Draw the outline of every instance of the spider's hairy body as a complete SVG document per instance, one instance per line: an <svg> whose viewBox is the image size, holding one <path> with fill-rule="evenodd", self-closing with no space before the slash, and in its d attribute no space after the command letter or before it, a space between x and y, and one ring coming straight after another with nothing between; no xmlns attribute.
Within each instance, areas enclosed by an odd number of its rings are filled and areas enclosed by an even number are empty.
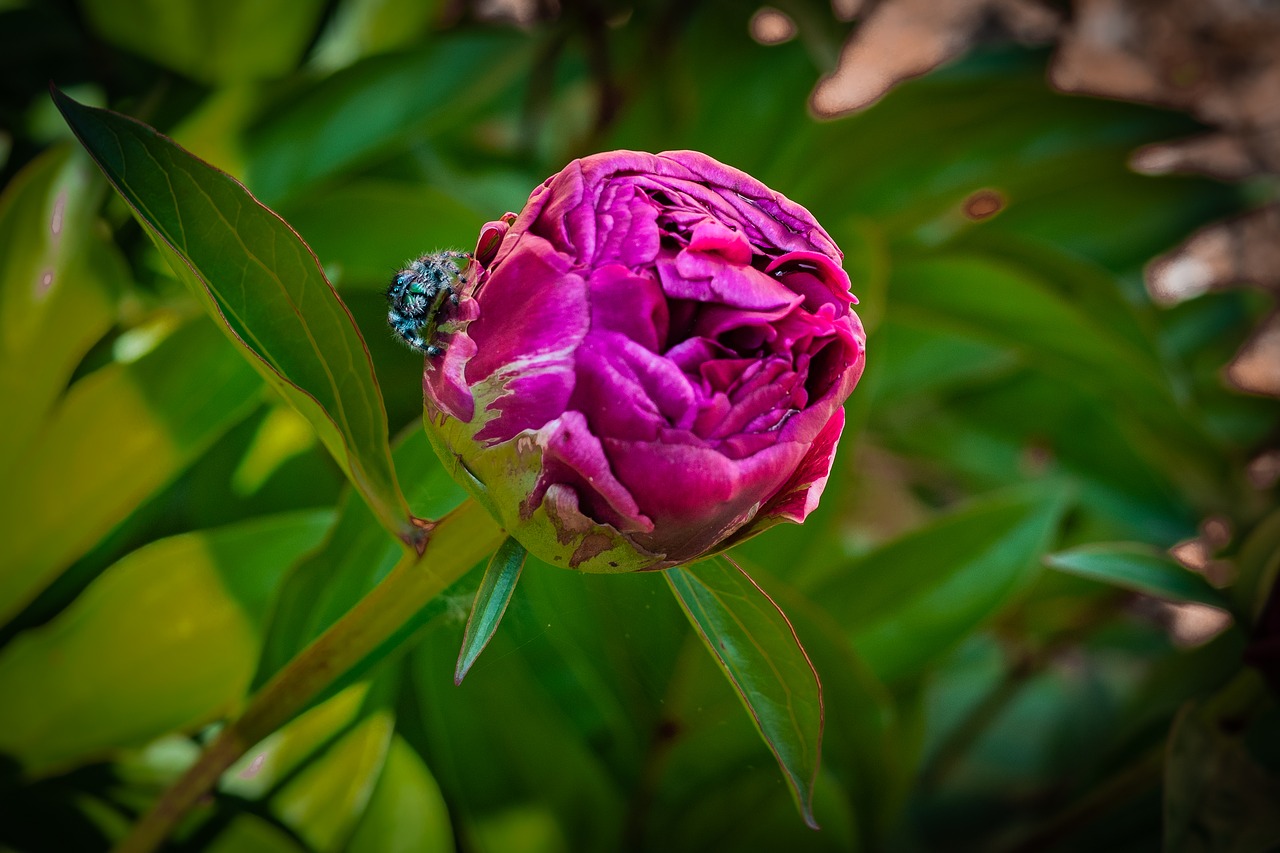
<svg viewBox="0 0 1280 853"><path fill-rule="evenodd" d="M406 344L431 358L444 354L444 347L435 341L439 327L447 311L458 304L458 288L465 280L472 259L467 253L454 251L444 251L425 255L413 261L394 275L387 291L389 325Z"/></svg>

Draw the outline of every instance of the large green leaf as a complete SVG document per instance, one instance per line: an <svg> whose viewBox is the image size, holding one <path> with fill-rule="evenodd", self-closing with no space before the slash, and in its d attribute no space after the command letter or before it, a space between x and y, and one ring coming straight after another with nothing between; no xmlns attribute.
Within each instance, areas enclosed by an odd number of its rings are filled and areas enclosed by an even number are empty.
<svg viewBox="0 0 1280 853"><path fill-rule="evenodd" d="M945 516L863 556L810 594L846 626L855 648L880 677L890 681L915 675L1000 609L1035 577L1042 553L1052 540L1067 502L1061 491L1037 489L992 497Z"/></svg>
<svg viewBox="0 0 1280 853"><path fill-rule="evenodd" d="M1167 456L1137 428L1127 398L1106 397L1027 369L959 390L923 408L901 406L880 412L874 428L878 439L903 455L937 461L974 492L1023 481L1035 469L1065 474L1080 485L1081 508L1110 529L1095 538L1147 538L1168 543L1193 533L1196 516L1187 494L1204 499L1215 491L1211 483L1194 491L1179 479L1205 460L1203 456L1184 465L1182 454Z"/></svg>
<svg viewBox="0 0 1280 853"><path fill-rule="evenodd" d="M1158 549L1138 543L1097 543L1054 553L1045 557L1045 564L1055 569L1117 586L1126 589L1171 600L1197 602L1221 608L1228 607L1226 596L1208 584L1204 577L1182 566Z"/></svg>
<svg viewBox="0 0 1280 853"><path fill-rule="evenodd" d="M496 30L437 40L427 49L371 57L332 75L269 115L247 138L249 182L264 201L275 203L349 167L415 129L434 133L467 118L467 113L518 78L524 70L532 45L529 41Z"/></svg>
<svg viewBox="0 0 1280 853"><path fill-rule="evenodd" d="M5 401L6 415L0 419L0 473L6 472L34 438L81 358L114 322L114 294L128 272L114 247L99 238L91 229L100 197L89 160L82 153L60 146L39 156L11 181L0 198L0 398Z"/></svg>
<svg viewBox="0 0 1280 853"><path fill-rule="evenodd" d="M822 606L782 582L770 577L766 586L787 612L822 680L824 710L823 771L838 779L854 816L854 831L868 850L880 847L905 798L912 774L912 749L898 719L899 713L888 691L851 646L840 624Z"/></svg>
<svg viewBox="0 0 1280 853"><path fill-rule="evenodd" d="M493 642L503 637L520 649L517 657L499 658L494 646L478 660L468 680L489 669L522 668L567 719L579 738L597 746L597 754L616 778L630 779L640 775L651 754L654 733L670 718L671 675L680 651L692 637L688 624L666 582L656 573L636 573L606 576L567 571L542 562L531 556L521 576L519 594L514 596ZM756 758L763 746L748 723L747 727ZM732 713L744 717L731 693Z"/></svg>
<svg viewBox="0 0 1280 853"><path fill-rule="evenodd" d="M248 414L257 400L262 385L248 365L229 348L213 326L202 319L184 324L138 361L109 364L75 383L9 473L5 488L0 491L0 536L6 544L0 580L0 619L12 615L148 496L171 480L228 428Z"/></svg>
<svg viewBox="0 0 1280 853"><path fill-rule="evenodd" d="M386 527L408 543L420 538L392 468L383 401L365 344L349 312L328 283L308 247L285 222L254 199L238 182L194 157L143 124L112 112L86 107L55 91L54 99L73 130L126 201L176 273L200 295L212 315L263 376L315 426L321 438Z"/></svg>
<svg viewBox="0 0 1280 853"><path fill-rule="evenodd" d="M369 709L367 700L371 691L368 680L350 686L304 712L284 726L255 745L222 774L218 787L219 791L247 799L264 800L288 781L315 755L345 731L356 725Z"/></svg>
<svg viewBox="0 0 1280 853"><path fill-rule="evenodd" d="M271 800L271 809L316 851L335 851L347 849L346 842L359 822L371 798L387 757L393 734L394 716L388 711L384 710L367 716L289 781Z"/></svg>
<svg viewBox="0 0 1280 853"><path fill-rule="evenodd" d="M341 68L362 57L429 40L431 26L440 16L444 6L443 0L349 0L341 4L327 23L312 52L312 65L323 68Z"/></svg>
<svg viewBox="0 0 1280 853"><path fill-rule="evenodd" d="M198 3L170 3L163 0L86 0L82 8L97 33L109 41L205 83L235 83L280 76L294 68L308 42L325 4L319 0L294 0L290 2L261 2L257 0L230 0L213 5Z"/></svg>
<svg viewBox="0 0 1280 853"><path fill-rule="evenodd" d="M465 611L460 611L456 620L439 619L430 624L408 661L411 690L398 712L402 734L427 761L451 805L463 847L491 853L506 853L518 839L484 828L517 812L538 811L541 816L541 833L562 839L553 849L586 850L615 849L619 843L625 804L617 781L594 748L578 731L568 714L556 706L540 687L538 675L520 656L506 630L497 632L485 657L460 687L452 681Z"/></svg>
<svg viewBox="0 0 1280 853"><path fill-rule="evenodd" d="M188 729L235 709L242 701L256 662L261 629L271 596L289 564L320 541L332 518L329 512L313 511L252 521L213 531L179 535L139 549L110 568L53 622L22 634L0 653L0 690L7 698L0 706L0 750L17 759L28 773L38 774L118 748L135 745L174 729Z"/></svg>
<svg viewBox="0 0 1280 853"><path fill-rule="evenodd" d="M381 774L359 824L351 837L348 849L365 853L451 853L456 849L448 809L439 786L421 759L401 737L397 735L392 738Z"/></svg>
<svg viewBox="0 0 1280 853"><path fill-rule="evenodd" d="M280 211L312 248L343 291L352 284L385 288L396 266L422 254L444 248L471 249L486 217L435 187L411 183L366 179L341 185L306 200L285 205ZM361 222L361 228L351 228L351 222Z"/></svg>
<svg viewBox="0 0 1280 853"><path fill-rule="evenodd" d="M822 687L819 677L792 626L776 603L739 567L724 556L691 567L671 569L665 575L686 614L733 685L787 778L802 816L809 825L817 829L812 800L820 758L823 723Z"/></svg>

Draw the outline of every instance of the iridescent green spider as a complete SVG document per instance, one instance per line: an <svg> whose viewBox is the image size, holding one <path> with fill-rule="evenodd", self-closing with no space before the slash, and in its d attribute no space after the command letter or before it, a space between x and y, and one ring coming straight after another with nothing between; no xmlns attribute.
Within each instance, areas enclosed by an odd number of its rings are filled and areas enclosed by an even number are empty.
<svg viewBox="0 0 1280 853"><path fill-rule="evenodd" d="M405 343L429 357L436 357L443 354L445 348L434 340L445 312L459 302L456 287L463 282L472 258L467 253L454 251L445 251L422 256L395 274L386 293L389 306L388 323Z"/></svg>

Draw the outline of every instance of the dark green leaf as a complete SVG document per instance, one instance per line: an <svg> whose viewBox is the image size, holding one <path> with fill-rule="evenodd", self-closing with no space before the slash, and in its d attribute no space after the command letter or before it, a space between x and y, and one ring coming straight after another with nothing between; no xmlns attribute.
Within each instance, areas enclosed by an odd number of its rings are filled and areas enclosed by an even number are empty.
<svg viewBox="0 0 1280 853"><path fill-rule="evenodd" d="M170 68L207 83L236 83L283 75L297 64L324 7L322 0L276 3L253 0L229 0L214 5L164 2L160 0L86 0L84 11L96 32L109 41Z"/></svg>
<svg viewBox="0 0 1280 853"><path fill-rule="evenodd" d="M55 91L54 99L79 138L129 205L177 274L203 298L208 309L255 367L317 430L322 440L387 528L407 542L419 536L396 480L388 446L386 413L365 344L347 309L330 286L306 244L280 218L259 203L238 182L197 159L145 125L112 112L86 107Z"/></svg>
<svg viewBox="0 0 1280 853"><path fill-rule="evenodd" d="M551 701L581 739L593 745L597 756L616 778L634 778L642 773L654 740L653 732L669 720L672 672L679 652L692 637L687 621L666 582L657 574L592 575L550 566L531 556L520 578L520 595L514 596L494 641L517 647L518 653L504 659L492 644L468 676L468 684L488 669L521 669ZM756 759L763 748L750 724L746 724ZM744 716L730 690L733 715Z"/></svg>
<svg viewBox="0 0 1280 853"><path fill-rule="evenodd" d="M510 850L509 837L488 824L536 812L541 832L560 839L559 850L613 850L620 841L625 804L618 781L564 711L549 700L532 668L517 652L508 630L495 635L485 658L461 686L454 686L452 677L463 626L460 612L456 620L438 619L429 625L409 660L411 695L398 715L404 736L425 759L442 787L456 817L455 829L464 848L496 853ZM516 836L529 844L528 835Z"/></svg>
<svg viewBox="0 0 1280 853"><path fill-rule="evenodd" d="M801 813L808 825L817 828L812 809L812 797L820 758L823 723L822 687L818 675L786 616L763 590L738 566L722 556L688 569L670 569L665 575L687 615L739 695L787 779Z"/></svg>
<svg viewBox="0 0 1280 853"><path fill-rule="evenodd" d="M1026 588L1035 576L1041 554L1051 541L1067 502L1061 491L1040 489L992 497L945 516L856 560L842 573L810 593L849 630L855 648L881 678L890 681L917 674Z"/></svg>
<svg viewBox="0 0 1280 853"><path fill-rule="evenodd" d="M1280 799L1280 779L1250 754L1242 738L1224 731L1223 724L1200 703L1193 702L1184 707L1173 724L1166 755L1164 786L1164 850L1174 853L1252 853L1273 849L1280 844L1280 812L1275 808Z"/></svg>
<svg viewBox="0 0 1280 853"><path fill-rule="evenodd" d="M1156 548L1138 543L1097 543L1051 554L1045 556L1045 565L1055 569L1146 594L1177 601L1190 601L1225 608L1228 603L1224 595L1207 583L1203 577L1187 569Z"/></svg>
<svg viewBox="0 0 1280 853"><path fill-rule="evenodd" d="M386 287L397 266L430 251L447 248L471 251L482 224L489 218L461 203L454 197L432 186L367 179L337 187L305 201L288 205L280 211L307 242L343 292L352 285ZM351 228L352 221L361 223L361 228Z"/></svg>
<svg viewBox="0 0 1280 853"><path fill-rule="evenodd" d="M515 80L524 70L532 44L507 33L491 31L438 40L426 49L373 57L336 73L274 113L248 138L249 183L267 203L274 203L361 161L414 128L436 131L465 119L467 112Z"/></svg>
<svg viewBox="0 0 1280 853"><path fill-rule="evenodd" d="M472 605L471 613L465 628L454 677L455 684L460 685L473 664L493 636L514 592L528 553L514 538L508 537L499 547L488 564Z"/></svg>
<svg viewBox="0 0 1280 853"><path fill-rule="evenodd" d="M1070 381L1087 382L1091 388L1100 385L1166 407L1172 395L1154 357L1106 328L1040 281L1013 265L974 255L951 255L901 261L893 267L893 304L921 311L973 337L1014 347L1026 360Z"/></svg>
<svg viewBox="0 0 1280 853"><path fill-rule="evenodd" d="M442 15L443 0L348 0L340 5L327 24L312 53L314 65L324 68L338 68L349 64L359 58L412 44L420 45L430 38L432 25Z"/></svg>
<svg viewBox="0 0 1280 853"><path fill-rule="evenodd" d="M1250 533L1243 543L1236 561L1239 575L1231 590L1232 599L1238 612L1250 622L1256 623L1260 618L1276 583L1280 581L1280 510L1276 510L1264 518Z"/></svg>

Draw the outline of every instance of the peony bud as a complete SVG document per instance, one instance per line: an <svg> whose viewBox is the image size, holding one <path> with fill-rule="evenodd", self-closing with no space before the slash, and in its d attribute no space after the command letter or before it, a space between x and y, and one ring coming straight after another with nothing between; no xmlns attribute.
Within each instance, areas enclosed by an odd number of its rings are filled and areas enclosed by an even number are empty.
<svg viewBox="0 0 1280 853"><path fill-rule="evenodd" d="M619 151L576 160L533 192L522 213L485 225L457 296L436 331L424 375L425 423L434 447L452 473L528 551L548 562L594 573L660 569L691 562L782 520L801 521L815 508L828 476L844 419L842 407L863 370L865 338L836 245L808 212L745 174L697 152L642 153Z"/></svg>

